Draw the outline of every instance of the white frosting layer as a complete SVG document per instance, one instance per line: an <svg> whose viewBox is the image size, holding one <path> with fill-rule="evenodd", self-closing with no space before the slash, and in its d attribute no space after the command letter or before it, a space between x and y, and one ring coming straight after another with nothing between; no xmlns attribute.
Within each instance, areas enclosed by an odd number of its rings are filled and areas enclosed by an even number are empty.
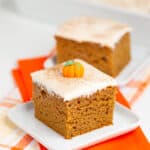
<svg viewBox="0 0 150 150"><path fill-rule="evenodd" d="M63 64L56 65L55 67L44 70L38 71L31 74L33 82L34 82L47 89L48 92L53 92L57 95L60 96L66 100L71 100L75 98L77 98L81 96L87 96L92 94L99 90L103 89L109 86L116 86L116 81L111 77L98 70L92 66L81 60L77 59L74 60L77 61L83 64L85 69L84 76L81 78L69 78L63 77L61 70L62 71Z"/></svg>
<svg viewBox="0 0 150 150"><path fill-rule="evenodd" d="M105 20L89 17L78 17L80 18L76 18L65 23L60 27L56 33L56 36L62 37L68 39L74 40L80 42L91 42L95 43L100 44L101 47L108 46L106 47L114 48L116 43L120 40L123 35L131 31L131 28L130 28L126 25L115 22L109 20Z"/></svg>

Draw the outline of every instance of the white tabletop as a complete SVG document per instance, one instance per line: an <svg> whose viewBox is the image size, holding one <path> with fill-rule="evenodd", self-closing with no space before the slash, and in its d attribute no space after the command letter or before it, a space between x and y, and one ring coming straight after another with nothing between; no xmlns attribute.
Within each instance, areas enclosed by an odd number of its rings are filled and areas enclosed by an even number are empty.
<svg viewBox="0 0 150 150"><path fill-rule="evenodd" d="M54 32L53 27L48 26L43 24L37 23L30 20L23 19L17 16L16 15L2 9L0 9L0 61L0 79L1 77L0 86L0 98L4 97L13 87L14 86L12 80L10 72L12 68L16 65L16 60L20 59L18 58L23 58L41 55L49 53L50 48L54 45L54 40L51 35Z"/></svg>

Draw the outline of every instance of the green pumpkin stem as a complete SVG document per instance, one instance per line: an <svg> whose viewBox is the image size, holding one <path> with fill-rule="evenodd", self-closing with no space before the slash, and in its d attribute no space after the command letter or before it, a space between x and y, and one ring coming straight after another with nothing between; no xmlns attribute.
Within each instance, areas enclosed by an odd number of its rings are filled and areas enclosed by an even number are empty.
<svg viewBox="0 0 150 150"><path fill-rule="evenodd" d="M72 64L76 63L72 60L68 60L70 61L66 61L64 64L64 66L74 65Z"/></svg>

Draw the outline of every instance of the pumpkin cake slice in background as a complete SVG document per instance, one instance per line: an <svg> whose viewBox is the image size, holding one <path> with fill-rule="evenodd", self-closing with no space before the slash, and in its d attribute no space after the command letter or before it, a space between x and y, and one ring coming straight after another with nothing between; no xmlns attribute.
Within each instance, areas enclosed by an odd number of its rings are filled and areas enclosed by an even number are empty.
<svg viewBox="0 0 150 150"><path fill-rule="evenodd" d="M105 20L92 17L78 17L80 18L75 18L69 21L64 23L63 25L59 27L55 35L56 40L57 54L57 62L60 63L67 60L76 58L80 58L86 61L102 71L114 77L118 75L123 68L127 65L130 60L130 33L131 29L127 25L112 21L108 20Z"/></svg>
<svg viewBox="0 0 150 150"><path fill-rule="evenodd" d="M113 78L98 70L89 64L79 59L75 59L57 65L51 68L50 68L32 73L33 91L33 98L35 113L35 117L68 139L73 137L93 130L105 126L113 124L113 118L114 104L116 97L116 83Z"/></svg>

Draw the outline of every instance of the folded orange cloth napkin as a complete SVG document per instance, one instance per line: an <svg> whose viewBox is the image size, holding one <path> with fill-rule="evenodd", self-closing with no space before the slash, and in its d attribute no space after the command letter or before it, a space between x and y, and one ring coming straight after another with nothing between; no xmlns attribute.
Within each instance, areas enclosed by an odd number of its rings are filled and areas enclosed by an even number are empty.
<svg viewBox="0 0 150 150"><path fill-rule="evenodd" d="M31 80L30 73L37 70L43 69L43 64L45 60L46 60L48 56L43 56L41 57L31 58L27 59L23 59L18 61L18 68L12 70L12 74L17 86L18 86L24 102L28 101L31 99L32 93L32 84ZM135 150L150 150L150 145L146 138L145 137L139 126L138 128L133 131L129 133L102 143L97 144L93 146L87 148L85 149L92 150ZM117 100L117 101L126 106L127 107L129 107L129 104L119 90L118 89ZM40 149L43 150L47 150L41 145L40 144Z"/></svg>

